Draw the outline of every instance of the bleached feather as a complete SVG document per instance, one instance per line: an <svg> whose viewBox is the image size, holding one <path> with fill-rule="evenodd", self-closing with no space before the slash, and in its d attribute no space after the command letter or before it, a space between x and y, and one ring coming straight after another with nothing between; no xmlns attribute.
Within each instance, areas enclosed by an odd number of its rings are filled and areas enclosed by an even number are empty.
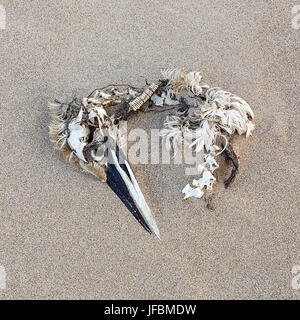
<svg viewBox="0 0 300 320"><path fill-rule="evenodd" d="M206 162L199 166L199 170L202 176L199 180L194 180L193 184L196 188L187 185L183 192L186 194L185 198L192 196L200 197L203 187L211 189L215 179L213 173L219 166L214 157L224 151L228 143L227 137L235 133L244 134L249 137L254 129L254 125L250 119L254 119L254 114L248 103L243 99L229 92L216 87L209 88L209 86L202 83L202 75L198 72L190 72L186 74L183 69L167 69L162 71L163 78L168 80L167 89L167 96L174 95L178 101L180 97L178 93L183 94L185 90L191 92L196 96L201 96L205 101L197 107L188 109L188 113L178 114L174 116L168 116L164 123L164 129L160 132L167 150L169 150L183 147L178 141L185 139L190 142L190 146L196 153L205 152ZM153 101L159 105L164 105L165 101L160 97L154 96ZM221 137L226 142L222 149L217 145ZM217 154L217 150L221 150Z"/></svg>

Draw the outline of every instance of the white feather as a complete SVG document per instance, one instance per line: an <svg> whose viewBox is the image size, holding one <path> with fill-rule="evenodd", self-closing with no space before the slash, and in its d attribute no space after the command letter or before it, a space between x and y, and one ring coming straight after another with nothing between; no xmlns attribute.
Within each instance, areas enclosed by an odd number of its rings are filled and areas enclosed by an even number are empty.
<svg viewBox="0 0 300 320"><path fill-rule="evenodd" d="M215 160L214 156L222 153L228 144L228 140L224 134L223 129L229 136L235 133L244 134L249 137L254 129L254 125L249 118L254 118L254 114L248 103L243 99L229 92L216 87L208 88L210 87L201 83L202 77L199 72L190 72L186 74L183 69L168 69L162 71L163 78L168 80L167 93L167 97L174 93L177 98L179 92L190 91L196 96L200 96L206 99L204 103L195 108L190 108L187 114L172 116L168 116L164 123L164 128L161 132L165 146L169 150L183 147L181 143L184 138L191 142L189 147L193 149L196 153L205 152L205 162L198 167L203 176L198 180L194 180L193 184L197 187L195 190L188 184L184 190L185 198L192 196L199 197L200 192L197 188L206 188L211 189L215 179L213 173L219 166ZM161 97L154 95L152 99L157 105L164 105L163 96ZM216 151L221 149L217 144L221 136L226 142L225 147L216 155Z"/></svg>

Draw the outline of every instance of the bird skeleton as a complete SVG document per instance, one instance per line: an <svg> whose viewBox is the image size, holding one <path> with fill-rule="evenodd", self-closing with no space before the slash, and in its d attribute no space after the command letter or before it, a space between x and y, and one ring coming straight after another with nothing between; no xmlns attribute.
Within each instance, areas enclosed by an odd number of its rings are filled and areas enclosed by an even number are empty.
<svg viewBox="0 0 300 320"><path fill-rule="evenodd" d="M226 188L234 178L238 167L237 157L229 141L230 136L235 133L251 135L255 125L250 121L254 116L252 110L245 100L229 92L202 83L202 75L198 72L185 73L183 69L162 70L163 78L157 83L153 83L145 89L141 89L128 85L109 85L103 88L96 89L88 96L80 100L76 99L68 103L62 103L56 100L48 105L53 119L49 128L50 134L58 149L62 151L66 159L72 163L79 164L82 169L88 172L107 184L112 189L138 221L149 233L154 233L160 240L160 234L154 217L144 198L143 194L128 162L122 150L122 139L119 133L119 122L139 111L149 111L153 110L162 111L173 109L177 109L173 115L167 116L160 134L167 149L177 151L182 149L182 139L187 139L189 148L202 155L204 162L197 167L201 178L193 180L193 187L187 184L182 191L185 199L191 197L201 198L207 189L211 190L216 179L213 173L219 166L215 158L223 152L231 161L233 165L231 175L224 183ZM111 112L115 107L117 111Z"/></svg>

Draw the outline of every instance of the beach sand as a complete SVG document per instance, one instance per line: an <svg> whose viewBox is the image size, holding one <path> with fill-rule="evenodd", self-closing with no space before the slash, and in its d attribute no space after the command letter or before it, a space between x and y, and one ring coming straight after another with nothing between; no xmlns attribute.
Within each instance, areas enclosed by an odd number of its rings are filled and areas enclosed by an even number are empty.
<svg viewBox="0 0 300 320"><path fill-rule="evenodd" d="M299 212L296 207L299 196L299 121L299 57L296 50L300 32L292 27L292 11L295 1L168 1L112 1L30 1L0 0L6 11L6 30L0 30L1 176L0 263L6 270L6 289L0 290L0 299L299 299L300 293L291 286L293 265L300 265ZM188 71L200 71L209 85L223 88L244 98L254 110L256 128L252 137L246 140L244 136L235 138L233 144L240 158L240 171L233 184L225 191L220 179L212 200L214 210L208 210L203 200L191 199L183 202L181 190L193 178L185 176L184 165L132 165L142 189L155 214L163 241L147 234L108 187L65 161L50 141L48 134L49 116L46 103L56 98L67 101L75 94L86 95L95 88L110 83L127 83L143 86L146 79L156 81L163 67L183 67ZM130 128L142 128L149 132L151 128L161 128L165 115L155 113L137 114L129 123Z"/></svg>

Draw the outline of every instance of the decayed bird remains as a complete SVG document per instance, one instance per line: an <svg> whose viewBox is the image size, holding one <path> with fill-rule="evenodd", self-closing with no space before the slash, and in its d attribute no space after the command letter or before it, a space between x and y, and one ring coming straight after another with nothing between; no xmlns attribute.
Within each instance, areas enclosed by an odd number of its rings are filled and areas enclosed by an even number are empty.
<svg viewBox="0 0 300 320"><path fill-rule="evenodd" d="M69 103L54 102L49 104L50 110L53 120L49 127L51 136L56 145L57 149L61 150L68 161L79 165L86 171L97 177L101 181L107 183L138 221L149 233L153 233L160 239L160 234L154 217L145 200L131 168L122 151L121 140L119 133L119 123L138 111L161 110L175 109L174 114L167 116L161 133L165 147L169 150L182 151L183 141L187 142L189 148L193 149L203 161L198 168L200 176L198 180L194 179L192 185L188 184L183 190L184 198L193 197L202 198L205 189L212 189L215 179L214 172L219 166L215 158L223 152L231 160L233 167L230 177L224 183L226 188L234 178L238 168L237 156L229 142L230 136L236 133L250 135L255 127L251 121L254 116L250 107L244 100L229 92L216 88L211 88L202 82L202 77L199 72L191 72L186 74L183 69L175 69L162 71L163 78L157 84L153 83L145 89L140 89L127 85L109 85L103 88L94 90L88 97L81 99L75 99Z"/></svg>

